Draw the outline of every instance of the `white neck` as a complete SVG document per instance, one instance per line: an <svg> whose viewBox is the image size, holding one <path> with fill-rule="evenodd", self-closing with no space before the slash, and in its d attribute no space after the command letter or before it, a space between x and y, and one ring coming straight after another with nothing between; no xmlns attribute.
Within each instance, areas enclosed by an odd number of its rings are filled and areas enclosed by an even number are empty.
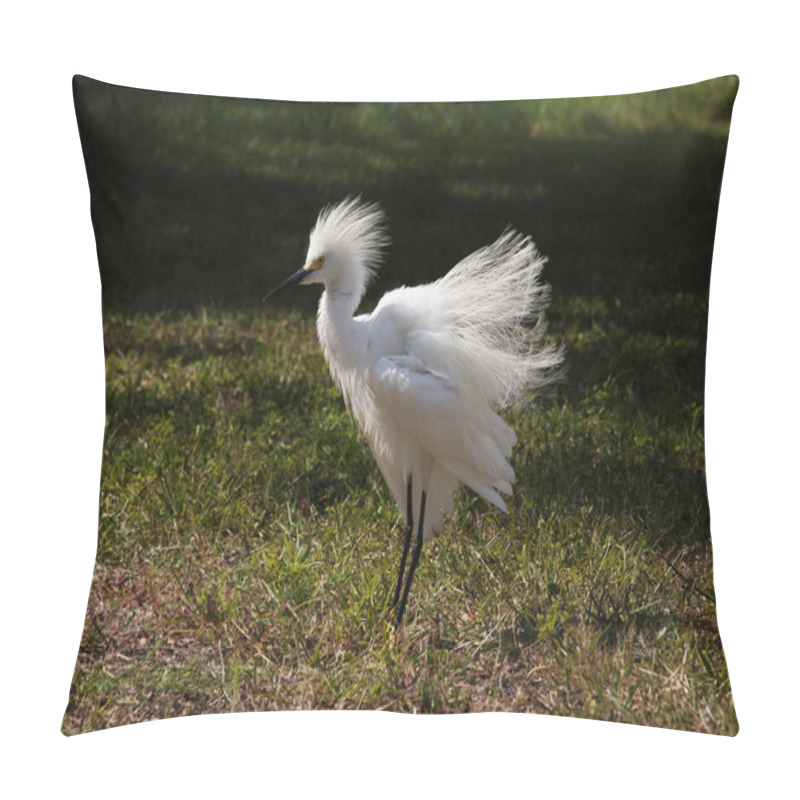
<svg viewBox="0 0 800 800"><path fill-rule="evenodd" d="M363 335L359 335L360 324L353 316L360 298L353 294L329 291L327 288L323 293L319 304L317 316L317 332L324 356L335 382L343 394L348 405L351 404L353 383L358 365L364 365L364 351L366 343Z"/></svg>

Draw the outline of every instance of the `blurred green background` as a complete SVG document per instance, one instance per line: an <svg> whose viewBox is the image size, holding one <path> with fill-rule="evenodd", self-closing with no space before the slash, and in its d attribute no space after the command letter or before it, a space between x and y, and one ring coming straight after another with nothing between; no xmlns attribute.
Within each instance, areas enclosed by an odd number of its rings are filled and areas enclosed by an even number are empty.
<svg viewBox="0 0 800 800"><path fill-rule="evenodd" d="M508 224L531 235L550 260L547 276L557 297L591 294L627 300L647 291L707 292L718 200L731 110L738 80L730 77L668 90L626 96L489 103L300 103L221 98L124 89L77 76L74 80L75 97L90 186L105 305L130 309L254 304L276 281L303 263L308 233L321 207L353 193L381 203L389 215L393 247L373 291L437 278L465 255L497 237ZM288 302L313 306L315 293L296 292Z"/></svg>

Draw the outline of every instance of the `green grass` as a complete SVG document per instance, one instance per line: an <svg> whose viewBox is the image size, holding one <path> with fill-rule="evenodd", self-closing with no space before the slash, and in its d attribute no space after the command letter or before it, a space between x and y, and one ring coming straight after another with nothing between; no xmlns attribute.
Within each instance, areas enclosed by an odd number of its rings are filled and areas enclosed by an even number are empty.
<svg viewBox="0 0 800 800"><path fill-rule="evenodd" d="M506 710L579 716L733 735L738 729L716 618L704 467L703 396L709 273L727 126L736 80L631 97L487 105L269 105L123 92L92 84L78 96L103 285L107 396L97 559L88 612L63 730L72 733L174 715L270 709L361 708L424 712ZM530 406L506 412L520 437L513 459L518 481L506 515L464 490L442 533L422 554L401 633L392 634L389 609L401 547L400 517L365 444L330 380L312 328L316 291L298 289L291 308L258 303L265 291L301 264L308 230L322 204L356 191L382 202L390 214L393 249L366 306L389 287L433 279L470 251L494 239L508 222L531 234L550 259L546 277L552 285L551 333L568 347L568 379Z"/></svg>
<svg viewBox="0 0 800 800"><path fill-rule="evenodd" d="M519 481L507 515L499 514L465 491L441 537L426 549L414 583L405 629L395 638L388 609L400 548L399 516L366 447L326 374L310 319L299 315L220 310L107 317L106 330L108 395L97 565L87 621L64 730L74 732L177 714L296 708L372 708L424 712L509 710L564 714L732 734L738 729L716 624L703 464L702 406L680 404L680 386L663 413L652 413L650 396L669 387L638 386L632 371L692 358L700 343L691 337L639 336L618 352L618 377L594 357L598 349L616 353L620 324L641 325L639 307L622 316L602 303L555 302L554 317L575 320L565 335L572 363L581 366L581 389L567 383L537 406L509 413L520 438L514 461ZM666 314L674 299L661 298Z"/></svg>

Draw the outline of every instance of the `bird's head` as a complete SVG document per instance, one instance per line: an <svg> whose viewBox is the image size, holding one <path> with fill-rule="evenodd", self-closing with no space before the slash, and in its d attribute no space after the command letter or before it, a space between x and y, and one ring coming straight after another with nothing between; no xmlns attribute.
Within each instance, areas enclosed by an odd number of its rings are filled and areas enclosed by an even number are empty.
<svg viewBox="0 0 800 800"><path fill-rule="evenodd" d="M305 265L264 297L265 301L286 288L301 283L321 283L331 292L342 295L348 295L360 300L381 259L382 251L389 241L384 229L385 217L379 205L365 203L358 197L351 197L335 205L326 207L320 214L310 235L308 252Z"/></svg>

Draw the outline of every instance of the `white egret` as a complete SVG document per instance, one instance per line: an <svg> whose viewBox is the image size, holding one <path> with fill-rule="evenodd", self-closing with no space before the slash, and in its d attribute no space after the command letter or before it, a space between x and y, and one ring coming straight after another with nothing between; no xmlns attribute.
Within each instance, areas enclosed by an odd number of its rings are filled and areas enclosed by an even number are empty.
<svg viewBox="0 0 800 800"><path fill-rule="evenodd" d="M321 283L324 287L317 314L317 335L330 371L366 438L384 478L405 518L404 542L393 602L395 628L401 623L423 543L441 527L443 515L453 510L453 493L462 483L502 510L507 510L500 493L510 494L515 475L508 461L517 434L496 412L526 392L552 382L564 357L561 346L535 347L545 330L544 315L550 288L539 280L545 260L530 239L508 228L497 241L467 256L443 277L430 284L395 289L384 295L372 313L353 316L388 243L383 212L377 204L368 204L356 197L323 209L311 233L306 265L266 295L264 300L295 284ZM403 581L414 525L414 510L418 508L417 531L407 575Z"/></svg>

